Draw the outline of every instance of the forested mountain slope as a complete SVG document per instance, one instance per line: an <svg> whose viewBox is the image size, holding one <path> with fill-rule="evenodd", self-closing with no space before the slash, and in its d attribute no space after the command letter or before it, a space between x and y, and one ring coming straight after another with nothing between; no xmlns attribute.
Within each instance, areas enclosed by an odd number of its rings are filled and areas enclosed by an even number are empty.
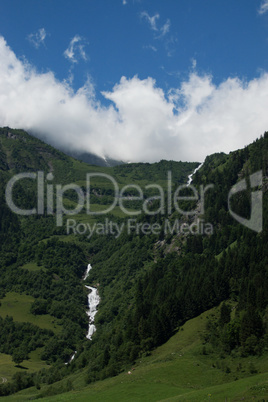
<svg viewBox="0 0 268 402"><path fill-rule="evenodd" d="M180 199L179 206L171 196L182 183L187 183L187 177L198 164L162 161L157 164L131 164L108 168L93 167L74 160L20 131L5 128L0 131L1 173L1 274L0 278L2 297L0 310L2 334L20 332L20 343L15 335L8 339L3 335L0 342L0 351L5 354L12 354L14 362L19 354L24 361L38 347L40 359L51 365L47 371L22 376L1 386L2 395L35 384L52 383L77 370L83 369L85 384L116 375L138 359L165 342L188 320L224 301L218 317L209 320L203 340L205 346L216 350L223 355L258 356L267 354L268 309L268 256L267 245L268 237L267 216L268 133L247 147L229 154L216 154L207 157L203 165L194 176L193 185L199 196L197 201L193 188L182 188L180 193L193 199ZM164 189L164 199L157 197L157 187L146 187L147 211L134 215L123 214L118 206L104 216L87 216L85 209L71 217L82 223L92 224L104 224L106 219L123 227L118 237L109 232L104 235L96 232L89 238L88 233L77 235L66 233L66 215L61 226L56 227L54 214L23 216L14 215L5 203L5 185L12 175L21 171L42 171L54 174L55 183L67 184L74 180L85 191L85 175L90 172L110 174L115 178L120 189L129 184L136 184L142 188L153 183ZM32 316L46 318L52 326L43 326L43 331L36 325L23 322L19 328L16 321L5 317L5 297L11 297L14 292L21 297L34 297L30 307ZM86 293L82 279L88 261L93 267L86 282L97 287L101 298L95 321L97 330L91 343L85 339L87 325L86 308ZM94 209L109 205L114 196L112 185L95 176L91 193ZM262 227L255 231L238 222L230 212L249 220L252 212L251 192L262 194ZM14 191L15 200L20 206L31 207L36 203L36 186L33 179ZM139 211L144 201L135 199L136 192L127 188L125 206L134 213ZM75 202L74 195L66 191L65 202L71 209ZM230 193L235 184L245 179L245 190ZM249 187L251 178L257 171L261 180L253 188ZM70 365L64 365L75 349L76 357ZM167 183L168 171L172 173L172 183ZM130 218L135 220L130 231L128 224Z"/></svg>
<svg viewBox="0 0 268 402"><path fill-rule="evenodd" d="M51 212L48 207L48 185L52 186L52 196L56 206L56 188L75 183L84 193L86 189L86 174L95 174L91 181L90 198L94 210L105 209L115 198L115 189L109 177L115 180L120 190L129 184L136 184L143 188L153 181L165 188L167 171L171 169L178 183L184 183L197 163L162 161L156 164L131 164L110 168L91 166L69 157L31 136L22 130L13 130L7 127L0 129L0 239L0 285L1 295L0 318L1 322L0 351L3 360L8 360L8 356L12 357L14 363L3 368L3 378L8 380L1 388L1 393L6 394L35 383L55 381L69 373L70 367L65 364L77 349L76 368L87 367L90 360L94 362L93 355L90 349L95 347L97 357L101 356L103 366L106 370L107 357L103 358L101 354L106 353L102 346L103 339L100 331L100 341L95 337L91 343L86 338L88 325L87 308L87 291L82 280L88 263L92 262L97 248L107 250L116 259L116 253L121 251L121 258L128 258L126 250L128 238L120 237L118 241L111 236L96 236L94 241L86 236L77 236L73 233L67 234L66 227L67 214L62 225L57 226L55 207ZM34 176L19 179L12 188L12 202L21 209L29 210L38 206L38 172L42 172L44 183L44 199L42 212L29 215L19 215L12 212L6 200L7 183L19 174L29 173ZM140 244L135 241L135 246L123 271L127 271L133 260L141 259L137 269L129 279L130 290L121 308L127 311L127 304L133 297L135 278L138 272L142 270L147 257L151 260L150 245L143 262ZM77 215L71 216L79 221L93 224L101 223L105 217L88 215L84 206ZM106 324L110 326L110 319L106 314L106 304L112 306L108 314L113 316L113 307L111 301L115 295L108 292L107 298L102 294L103 305L98 309ZM67 209L74 209L77 201L75 193L67 190L64 194L64 204ZM117 362L116 368L101 374L105 376L120 371L125 360L130 362L129 346L126 346L126 356ZM108 216L116 222L122 222L127 218L118 205ZM137 210L139 206L130 190L125 193L130 210ZM107 269L106 281L113 274L121 276L115 265ZM30 371L35 372L38 367L47 367L46 371L36 375L27 375L28 363ZM15 382L11 382L11 375L6 372L15 373ZM100 293L105 286L104 280L100 285ZM104 329L104 338L111 335ZM102 175L109 176L105 181ZM100 260L106 256L99 255ZM95 281L88 279L87 283ZM118 283L122 284L122 277Z"/></svg>

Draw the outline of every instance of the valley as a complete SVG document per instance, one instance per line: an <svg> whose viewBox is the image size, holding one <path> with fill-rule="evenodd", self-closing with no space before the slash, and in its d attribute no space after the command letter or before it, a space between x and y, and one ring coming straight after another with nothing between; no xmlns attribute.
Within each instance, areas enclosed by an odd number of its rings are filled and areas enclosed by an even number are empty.
<svg viewBox="0 0 268 402"><path fill-rule="evenodd" d="M44 400L143 400L150 401L171 400L262 400L267 398L268 308L267 202L268 150L268 133L243 149L227 154L221 153L208 156L202 166L197 162L176 162L163 160L158 163L121 164L113 167L98 167L73 159L21 130L2 128L0 132L0 324L0 379L0 393L2 400L19 401L40 398ZM255 171L262 171L262 182L255 191L262 191L262 231L257 233L233 219L228 209L228 192L241 180L248 182ZM230 207L240 216L250 219L250 190L234 194ZM5 188L12 178L22 172L32 174L17 181L12 189L13 203L21 210L37 209L35 214L23 215L12 212L7 202ZM89 188L87 181L88 173L91 179ZM38 177L44 188L37 184Z"/></svg>

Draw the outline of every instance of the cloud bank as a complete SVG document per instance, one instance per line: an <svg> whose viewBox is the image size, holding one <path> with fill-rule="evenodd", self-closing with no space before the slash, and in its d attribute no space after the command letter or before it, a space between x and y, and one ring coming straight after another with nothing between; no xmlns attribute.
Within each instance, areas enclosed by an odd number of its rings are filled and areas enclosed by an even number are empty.
<svg viewBox="0 0 268 402"><path fill-rule="evenodd" d="M26 129L56 146L61 148L92 152L98 155L129 161L146 161L153 162L161 159L191 161L201 161L209 154L222 151L227 152L245 146L268 129L268 74L264 73L259 77L247 82L243 82L236 78L229 78L218 86L213 83L212 77L192 72L179 88L175 88L166 93L157 86L153 77L142 80L137 77L129 78L124 77L109 91L101 94L112 103L109 107L105 107L96 99L92 83L88 80L82 88L75 92L67 82L57 81L53 73L39 73L24 60L19 60L14 53L7 45L3 37L0 37L0 125Z"/></svg>

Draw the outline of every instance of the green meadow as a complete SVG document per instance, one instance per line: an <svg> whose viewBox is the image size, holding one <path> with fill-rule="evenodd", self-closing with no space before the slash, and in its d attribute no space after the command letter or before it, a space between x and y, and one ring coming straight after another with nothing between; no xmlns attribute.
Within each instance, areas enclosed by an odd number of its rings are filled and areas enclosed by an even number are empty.
<svg viewBox="0 0 268 402"><path fill-rule="evenodd" d="M2 398L3 401L24 401L38 397L45 401L108 401L187 401L237 401L241 400L248 401L254 400L263 401L267 400L268 392L268 364L267 353L260 357L252 357L243 358L233 355L222 357L215 351L211 350L204 351L202 336L206 328L206 324L209 318L218 314L218 308L214 308L198 317L188 321L180 329L168 342L154 350L149 356L145 356L137 360L133 366L127 368L118 376L94 383L86 386L84 379L85 375L84 371L71 375L62 381L49 386L43 385L39 391L34 387L11 396ZM254 373L251 372L254 366Z"/></svg>
<svg viewBox="0 0 268 402"><path fill-rule="evenodd" d="M60 322L58 319L48 314L42 315L34 315L30 313L31 304L36 300L31 296L14 292L8 292L4 298L0 300L1 304L0 309L0 315L3 319L7 316L13 317L14 321L21 322L28 322L33 324L43 329L48 329L53 331L57 333L61 330Z"/></svg>
<svg viewBox="0 0 268 402"><path fill-rule="evenodd" d="M29 354L29 359L22 362L19 366L14 363L11 356L4 354L0 353L0 383L6 382L4 380L10 381L15 373L28 371L26 372L32 373L40 370L44 368L50 368L45 362L41 360L40 355L41 357L42 348L39 348Z"/></svg>
<svg viewBox="0 0 268 402"><path fill-rule="evenodd" d="M41 269L45 269L45 268L39 265L38 266L36 262L30 262L25 264L20 268L24 269L28 269L27 270L32 272L36 271L40 271Z"/></svg>

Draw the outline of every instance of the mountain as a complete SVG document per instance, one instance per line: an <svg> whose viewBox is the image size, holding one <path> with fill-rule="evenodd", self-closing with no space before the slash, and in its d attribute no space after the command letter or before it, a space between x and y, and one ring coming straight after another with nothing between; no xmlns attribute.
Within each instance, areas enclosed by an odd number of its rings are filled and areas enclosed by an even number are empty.
<svg viewBox="0 0 268 402"><path fill-rule="evenodd" d="M80 152L68 151L67 149L66 154L74 158L82 161L89 164L93 165L110 167L119 165L123 164L127 163L123 161L119 161L109 158L102 158L94 154L87 152Z"/></svg>
<svg viewBox="0 0 268 402"><path fill-rule="evenodd" d="M1 257L0 261L1 305L0 357L6 362L0 376L9 380L0 387L1 394L6 395L35 385L34 394L39 397L79 389L83 386L122 373L118 381L122 381L126 372L130 371L129 378L135 378L134 367L150 381L152 374L145 366L158 358L161 365L149 367L160 372L155 378L162 400L165 395L161 372L169 365L169 376L180 367L177 345L187 341L183 335L194 318L200 316L196 330L191 332L191 342L183 344L191 352L183 364L196 365L197 350L190 345L198 345L201 357L197 361L207 369L215 364L215 377L222 379L216 383L221 386L236 379L243 384L243 377L256 374L256 381L266 372L268 319L267 311L268 297L267 211L268 133L245 148L228 154L221 153L208 156L193 178L193 187L186 187L188 177L199 163L163 161L155 164L131 164L108 167L91 166L67 156L22 131L3 128L0 132L0 171ZM88 320L86 313L87 303L87 290L85 284L97 288L101 299L95 319L96 331L91 341L86 339ZM44 176L25 177L14 184L12 195L15 206L27 210L39 206L41 212L26 216L13 213L6 201L5 188L15 174L26 172L33 173L44 171ZM187 392L187 382L191 383L198 370L188 370L185 379L172 377L177 391L167 396L175 396ZM38 202L37 179L43 177L45 186L43 210ZM211 384L204 375L196 387L206 390ZM86 281L82 281L88 262L93 266ZM111 207L109 211L103 215L91 214ZM253 362L250 370L242 369L249 361ZM66 365L74 351L78 351L71 363ZM141 387L137 399L146 394ZM86 197L90 197L90 209L87 209ZM114 385L120 393L120 386L115 379ZM78 197L84 201L77 209ZM91 174L89 187L86 178L87 174ZM151 400L159 400L158 395L152 395ZM75 187L65 187L71 183L77 183ZM129 382L124 389L132 389ZM138 368L140 360L145 365ZM75 210L71 217L68 210Z"/></svg>
<svg viewBox="0 0 268 402"><path fill-rule="evenodd" d="M63 146L57 145L57 149L65 154L83 162L93 165L110 167L126 163L127 162L122 161L118 161L110 158L109 157L105 158L99 156L95 154L89 152L79 151L70 150L69 148ZM39 138L46 142L47 139L46 136L41 136L35 132L34 131L30 131L29 133L32 137ZM49 144L53 146L55 144L48 142Z"/></svg>

